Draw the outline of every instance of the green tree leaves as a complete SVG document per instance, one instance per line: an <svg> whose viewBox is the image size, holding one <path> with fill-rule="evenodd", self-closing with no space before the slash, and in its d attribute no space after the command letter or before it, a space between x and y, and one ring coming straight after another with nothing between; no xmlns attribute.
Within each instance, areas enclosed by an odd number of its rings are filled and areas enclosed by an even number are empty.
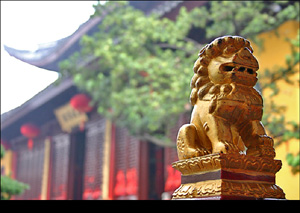
<svg viewBox="0 0 300 213"><path fill-rule="evenodd" d="M292 167L292 172L295 174L299 172L300 172L300 153L298 153L295 157L293 154L289 153L286 156L286 158L288 165Z"/></svg>

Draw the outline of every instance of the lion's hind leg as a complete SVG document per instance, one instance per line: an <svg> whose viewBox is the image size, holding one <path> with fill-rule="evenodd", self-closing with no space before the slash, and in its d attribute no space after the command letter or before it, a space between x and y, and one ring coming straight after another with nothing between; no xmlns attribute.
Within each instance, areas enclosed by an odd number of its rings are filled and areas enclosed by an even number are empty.
<svg viewBox="0 0 300 213"><path fill-rule="evenodd" d="M177 148L178 156L179 160L186 159L194 157L201 156L208 154L209 154L209 152L201 146L201 142L197 133L196 125L192 124L184 124L179 130L177 138Z"/></svg>

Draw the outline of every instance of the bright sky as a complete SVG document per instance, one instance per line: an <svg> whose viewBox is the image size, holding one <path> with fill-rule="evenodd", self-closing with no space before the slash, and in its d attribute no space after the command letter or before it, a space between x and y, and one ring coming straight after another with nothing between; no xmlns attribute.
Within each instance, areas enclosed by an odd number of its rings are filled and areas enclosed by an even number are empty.
<svg viewBox="0 0 300 213"><path fill-rule="evenodd" d="M97 1L7 1L1 1L1 114L19 106L52 83L58 78L58 73L41 69L23 62L12 57L5 51L3 45L9 46L17 49L32 50L36 49L37 44L55 41L68 36L75 32L81 24L87 21L94 11L92 5L97 3Z"/></svg>

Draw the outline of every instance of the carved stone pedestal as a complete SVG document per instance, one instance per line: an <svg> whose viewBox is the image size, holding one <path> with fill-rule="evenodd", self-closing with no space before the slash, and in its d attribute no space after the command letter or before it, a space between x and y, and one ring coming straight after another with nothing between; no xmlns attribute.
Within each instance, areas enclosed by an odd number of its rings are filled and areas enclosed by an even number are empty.
<svg viewBox="0 0 300 213"><path fill-rule="evenodd" d="M268 198L285 199L285 195L282 189L275 184L275 175L280 169L282 165L281 161L272 159L249 156L236 153L234 154L214 154L178 161L173 163L173 168L177 169L182 174L180 187L174 191L172 199L194 199L198 200L217 199L263 199Z"/></svg>

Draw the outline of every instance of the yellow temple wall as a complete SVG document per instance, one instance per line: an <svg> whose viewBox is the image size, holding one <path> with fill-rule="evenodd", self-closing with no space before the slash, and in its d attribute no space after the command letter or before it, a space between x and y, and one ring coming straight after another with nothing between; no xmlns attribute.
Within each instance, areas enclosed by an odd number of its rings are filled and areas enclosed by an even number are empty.
<svg viewBox="0 0 300 213"><path fill-rule="evenodd" d="M264 71L267 67L271 71L276 67L282 67L286 66L285 59L286 61L286 55L291 54L291 47L286 38L292 39L296 39L299 27L299 22L295 21L288 21L281 25L277 30L278 34L276 36L275 30L266 32L259 35L260 38L264 39L264 49L260 51L253 41L251 43L254 50L254 54L258 60L260 66L259 73ZM299 82L299 63L298 66L298 72L290 78L296 83L293 85L288 84L281 80L277 84L280 89L279 94L273 97L274 103L277 105L282 105L286 106L285 117L286 121L296 121L299 125ZM276 155L275 159L278 159L282 161L282 169L276 174L276 184L282 188L286 194L286 199L300 199L299 194L300 189L299 186L299 172L295 176L291 171L291 167L287 164L286 157L286 144L284 143L276 147ZM295 139L289 140L289 151L293 153L294 155L299 152L299 140ZM263 95L264 97L268 97L268 90Z"/></svg>

